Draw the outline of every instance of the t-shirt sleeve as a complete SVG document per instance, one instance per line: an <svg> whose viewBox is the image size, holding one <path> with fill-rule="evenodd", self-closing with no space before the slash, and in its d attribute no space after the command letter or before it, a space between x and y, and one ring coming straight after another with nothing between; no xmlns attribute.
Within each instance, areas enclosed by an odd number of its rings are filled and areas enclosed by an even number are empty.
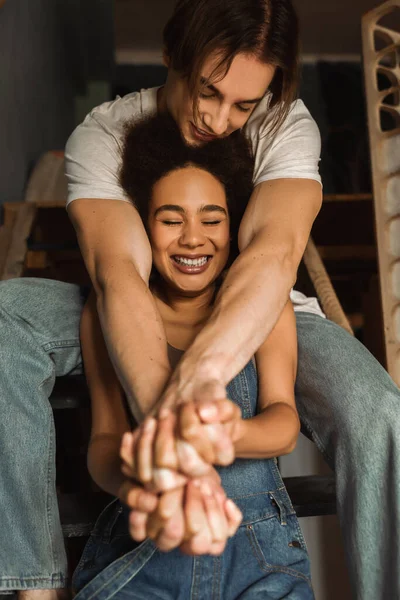
<svg viewBox="0 0 400 600"><path fill-rule="evenodd" d="M256 121L251 128L250 135L255 156L255 165L253 181L255 186L264 181L283 178L297 178L312 179L321 182L318 166L320 158L321 146L320 134L317 125L302 101L298 100L293 105L286 119L274 136L268 135L269 119L262 122Z"/></svg>
<svg viewBox="0 0 400 600"><path fill-rule="evenodd" d="M65 151L65 169L68 185L67 205L74 200L80 198L96 198L121 200L129 202L129 199L119 184L118 177L121 161L121 149L119 136L111 130L102 114L94 110L85 119L72 133L67 143Z"/></svg>

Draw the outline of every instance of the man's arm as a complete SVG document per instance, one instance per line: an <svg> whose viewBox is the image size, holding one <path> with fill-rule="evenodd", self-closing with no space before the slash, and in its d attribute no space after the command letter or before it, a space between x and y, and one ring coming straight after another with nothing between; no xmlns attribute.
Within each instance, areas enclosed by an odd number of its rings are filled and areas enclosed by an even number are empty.
<svg viewBox="0 0 400 600"><path fill-rule="evenodd" d="M230 269L217 297L211 317L177 367L167 391L167 400L177 396L189 399L195 395L196 388L205 380L219 380L224 386L242 369L268 336L278 319L287 301L290 290L296 280L297 270L307 242L313 222L321 206L322 197L321 184L311 179L279 179L261 183L254 190L242 222L239 234L239 244L241 253Z"/></svg>
<svg viewBox="0 0 400 600"><path fill-rule="evenodd" d="M143 224L134 206L124 201L96 199L76 199L68 206L68 212L76 230L83 257L97 296L97 308L110 357L128 398L132 412L139 423L159 398L170 375L170 368L167 355L165 331L147 283L151 267L151 250Z"/></svg>

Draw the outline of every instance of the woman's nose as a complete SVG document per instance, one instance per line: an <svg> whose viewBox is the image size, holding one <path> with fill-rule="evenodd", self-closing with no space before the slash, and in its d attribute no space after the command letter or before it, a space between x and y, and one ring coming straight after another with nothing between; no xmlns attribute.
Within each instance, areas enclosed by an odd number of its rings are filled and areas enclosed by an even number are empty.
<svg viewBox="0 0 400 600"><path fill-rule="evenodd" d="M181 234L180 241L181 244L192 248L205 244L205 237L200 227L196 225L192 224L186 224Z"/></svg>

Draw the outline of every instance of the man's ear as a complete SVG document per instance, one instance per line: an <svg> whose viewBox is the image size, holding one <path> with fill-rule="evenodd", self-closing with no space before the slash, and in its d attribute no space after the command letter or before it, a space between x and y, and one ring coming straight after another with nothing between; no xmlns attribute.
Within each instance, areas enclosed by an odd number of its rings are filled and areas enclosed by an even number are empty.
<svg viewBox="0 0 400 600"><path fill-rule="evenodd" d="M170 65L170 58L167 53L165 48L163 51L163 63L168 69Z"/></svg>

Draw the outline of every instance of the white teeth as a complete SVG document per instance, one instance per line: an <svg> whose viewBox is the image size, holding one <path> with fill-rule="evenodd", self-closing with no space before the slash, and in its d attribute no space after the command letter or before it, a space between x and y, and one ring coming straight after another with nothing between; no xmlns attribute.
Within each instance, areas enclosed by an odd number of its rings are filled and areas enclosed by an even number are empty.
<svg viewBox="0 0 400 600"><path fill-rule="evenodd" d="M198 267L203 266L207 263L208 259L207 256L202 257L200 258L192 259L180 257L175 256L174 258L176 262L189 266L191 266Z"/></svg>

